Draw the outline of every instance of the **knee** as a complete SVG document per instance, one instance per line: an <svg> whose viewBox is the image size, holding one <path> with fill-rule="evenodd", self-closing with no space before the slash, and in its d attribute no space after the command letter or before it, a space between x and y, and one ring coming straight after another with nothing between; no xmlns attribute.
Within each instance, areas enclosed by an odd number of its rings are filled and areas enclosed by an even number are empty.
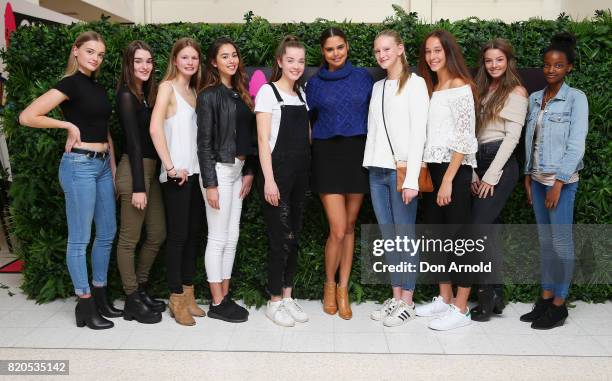
<svg viewBox="0 0 612 381"><path fill-rule="evenodd" d="M341 225L343 226L338 226L330 227L330 229L329 238L333 241L339 242L343 241L347 233L348 229L346 225Z"/></svg>
<svg viewBox="0 0 612 381"><path fill-rule="evenodd" d="M346 227L345 231L345 235L354 235L355 231L355 227L356 221L349 221Z"/></svg>
<svg viewBox="0 0 612 381"><path fill-rule="evenodd" d="M165 230L147 230L146 240L146 244L157 247L160 247L166 239L166 234Z"/></svg>

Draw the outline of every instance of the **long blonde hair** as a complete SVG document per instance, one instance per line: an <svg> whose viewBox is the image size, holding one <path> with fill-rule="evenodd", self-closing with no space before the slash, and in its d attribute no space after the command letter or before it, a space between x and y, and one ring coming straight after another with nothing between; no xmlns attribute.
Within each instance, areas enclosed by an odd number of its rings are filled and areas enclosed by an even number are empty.
<svg viewBox="0 0 612 381"><path fill-rule="evenodd" d="M401 93L404 86L410 77L411 73L406 54L404 49L404 52L401 57L402 71L399 81L399 85L398 87L397 94ZM378 33L374 41L381 37L392 37L397 45L404 45L403 40L398 32L390 29L386 29Z"/></svg>
<svg viewBox="0 0 612 381"><path fill-rule="evenodd" d="M76 46L77 49L81 47L85 43L91 41L96 41L106 45L104 40L102 36L98 33L94 31L85 31L78 35L71 47L65 71L64 77L72 76L77 72L79 67L77 59L73 54L73 50ZM97 70L90 75L93 79L100 71L100 65Z"/></svg>
<svg viewBox="0 0 612 381"><path fill-rule="evenodd" d="M169 57L166 72L162 80L162 81L170 81L176 78L178 71L174 62L181 50L187 47L191 47L198 53L199 61L199 66L196 74L192 75L188 86L193 89L198 93L201 89L202 79L202 55L200 46L193 38L184 37L177 40L174 44Z"/></svg>

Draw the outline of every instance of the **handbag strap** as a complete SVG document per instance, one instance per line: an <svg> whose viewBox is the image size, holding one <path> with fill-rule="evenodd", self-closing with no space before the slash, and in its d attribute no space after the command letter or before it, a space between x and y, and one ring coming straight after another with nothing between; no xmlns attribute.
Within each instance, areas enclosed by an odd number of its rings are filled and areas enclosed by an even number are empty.
<svg viewBox="0 0 612 381"><path fill-rule="evenodd" d="M383 83L382 98L382 115L383 123L386 135L391 151L393 158L394 161L396 161L394 152L390 139L386 125L384 108L385 102L384 103L385 97L385 91L387 78L385 78Z"/></svg>

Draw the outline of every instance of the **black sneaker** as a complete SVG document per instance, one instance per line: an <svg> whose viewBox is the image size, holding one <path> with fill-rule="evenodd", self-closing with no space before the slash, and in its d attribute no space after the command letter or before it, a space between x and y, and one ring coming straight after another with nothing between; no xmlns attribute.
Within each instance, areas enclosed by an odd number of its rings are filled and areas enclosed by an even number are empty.
<svg viewBox="0 0 612 381"><path fill-rule="evenodd" d="M535 303L531 312L525 314L520 317L520 321L527 322L533 322L540 318L552 304L554 298L547 299L543 299L540 297Z"/></svg>
<svg viewBox="0 0 612 381"><path fill-rule="evenodd" d="M568 311L565 304L558 306L551 304L544 314L538 319L531 324L531 328L535 329L544 330L550 329L561 326L565 323L564 322L568 316Z"/></svg>
<svg viewBox="0 0 612 381"><path fill-rule="evenodd" d="M224 300L226 300L226 302L233 306L235 310L238 310L243 314L248 317L249 315L249 311L245 308L236 303L234 300L229 297L229 295L224 296Z"/></svg>
<svg viewBox="0 0 612 381"><path fill-rule="evenodd" d="M208 313L208 317L221 320L228 322L235 323L239 323L244 322L248 320L248 312L246 315L232 304L228 302L225 297L220 304L215 307L212 303Z"/></svg>

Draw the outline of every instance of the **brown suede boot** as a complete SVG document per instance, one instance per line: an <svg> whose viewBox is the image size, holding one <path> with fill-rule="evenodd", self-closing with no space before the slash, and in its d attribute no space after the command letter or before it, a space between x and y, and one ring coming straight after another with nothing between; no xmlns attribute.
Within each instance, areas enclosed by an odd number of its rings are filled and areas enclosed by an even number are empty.
<svg viewBox="0 0 612 381"><path fill-rule="evenodd" d="M188 326L192 326L196 324L196 322L188 311L186 302L187 302L185 293L179 294L172 293L169 300L168 307L171 317L175 318L175 321L179 324Z"/></svg>
<svg viewBox="0 0 612 381"><path fill-rule="evenodd" d="M205 311L200 308L197 304L195 300L194 290L194 286L189 286L183 285L183 292L185 296L187 308L189 312L192 316L200 317L204 317L206 315Z"/></svg>
<svg viewBox="0 0 612 381"><path fill-rule="evenodd" d="M338 315L342 318L349 321L352 317L352 312L350 304L348 293L348 287L344 287L338 286L336 293L336 298L338 305Z"/></svg>
<svg viewBox="0 0 612 381"><path fill-rule="evenodd" d="M325 313L332 315L336 314L337 310L336 293L336 282L327 282L324 284L323 303L323 309Z"/></svg>

